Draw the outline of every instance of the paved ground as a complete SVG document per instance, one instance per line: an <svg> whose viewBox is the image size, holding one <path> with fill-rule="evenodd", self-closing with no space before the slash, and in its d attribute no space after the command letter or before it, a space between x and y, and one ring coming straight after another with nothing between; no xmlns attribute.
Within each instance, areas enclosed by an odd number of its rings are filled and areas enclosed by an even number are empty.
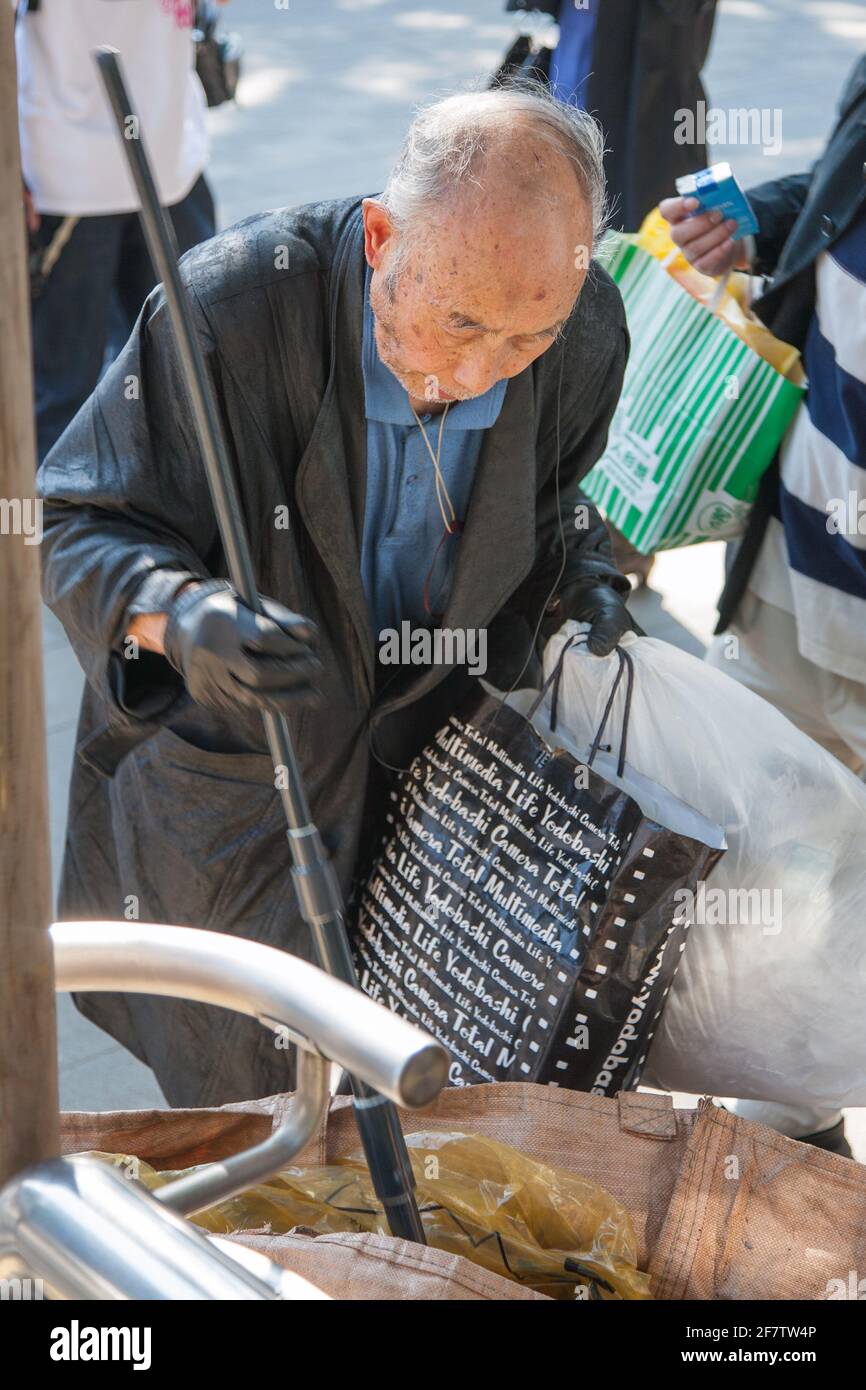
<svg viewBox="0 0 866 1390"><path fill-rule="evenodd" d="M245 75L238 105L212 111L213 156L210 170L224 225L266 207L380 190L414 104L490 73L519 24L518 17L503 15L500 0L437 0L425 7L400 0L291 0L287 11L257 0L232 0L225 19L242 34L246 48ZM725 109L758 106L781 111L781 149L775 156L751 145L717 146L714 158L729 158L746 184L804 169L819 152L832 121L835 100L856 53L866 47L866 13L860 3L805 0L722 0L706 81L711 105ZM60 1002L61 1099L65 1108L102 1109L163 1103L152 1073L79 1016L65 996ZM722 569L722 547L710 545L659 557L649 592L639 599L639 618L645 629L700 654L712 628ZM60 863L75 723L82 678L59 626L46 613L45 660L54 875ZM861 1156L866 1161L866 1125L863 1111L855 1117Z"/></svg>

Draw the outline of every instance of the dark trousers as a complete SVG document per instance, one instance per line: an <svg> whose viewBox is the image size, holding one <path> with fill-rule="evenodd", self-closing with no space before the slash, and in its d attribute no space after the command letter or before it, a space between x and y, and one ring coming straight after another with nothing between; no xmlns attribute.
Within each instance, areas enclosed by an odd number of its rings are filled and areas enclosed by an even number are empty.
<svg viewBox="0 0 866 1390"><path fill-rule="evenodd" d="M41 290L32 301L32 325L37 446L40 463L98 382L108 350L113 356L129 337L143 302L156 283L137 213L80 217ZM215 213L212 195L202 175L187 196L169 209L181 254L215 233ZM31 250L47 247L63 219L59 216L43 216L38 231L30 237Z"/></svg>

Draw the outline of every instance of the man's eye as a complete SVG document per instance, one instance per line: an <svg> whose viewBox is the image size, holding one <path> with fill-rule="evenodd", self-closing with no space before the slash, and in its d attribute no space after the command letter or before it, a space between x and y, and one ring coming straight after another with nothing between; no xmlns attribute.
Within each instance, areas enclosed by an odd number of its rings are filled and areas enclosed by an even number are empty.
<svg viewBox="0 0 866 1390"><path fill-rule="evenodd" d="M554 328L534 335L526 335L512 340L520 350L530 349L536 347L540 344L548 344L557 338L558 330ZM479 330L473 325L448 324L443 331L457 340L464 342L471 338L479 335Z"/></svg>
<svg viewBox="0 0 866 1390"><path fill-rule="evenodd" d="M541 333L524 337L520 342L521 348L533 348L541 344L545 344L554 341L556 334L556 330L548 330Z"/></svg>

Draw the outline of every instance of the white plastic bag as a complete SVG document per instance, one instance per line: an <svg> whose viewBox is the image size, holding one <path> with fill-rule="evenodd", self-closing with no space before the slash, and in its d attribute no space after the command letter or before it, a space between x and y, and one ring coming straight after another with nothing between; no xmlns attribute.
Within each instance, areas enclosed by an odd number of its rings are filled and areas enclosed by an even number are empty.
<svg viewBox="0 0 866 1390"><path fill-rule="evenodd" d="M725 830L728 849L693 899L682 904L693 926L641 1080L661 1088L833 1107L866 1105L866 786L764 700L727 676L663 641L627 634L622 643L634 660L635 676L622 785L641 802L639 775L661 785ZM554 740L584 760L609 692L618 657L595 658L580 643L565 654ZM625 696L621 687L613 706L605 740L613 749L594 765L613 781ZM551 672L567 639L586 627L570 621L548 642L544 674Z"/></svg>

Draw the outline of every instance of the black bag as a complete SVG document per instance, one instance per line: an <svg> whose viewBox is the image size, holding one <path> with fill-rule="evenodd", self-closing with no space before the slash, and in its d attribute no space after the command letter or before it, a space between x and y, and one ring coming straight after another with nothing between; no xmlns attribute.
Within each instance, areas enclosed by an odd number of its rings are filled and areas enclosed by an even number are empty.
<svg viewBox="0 0 866 1390"><path fill-rule="evenodd" d="M218 12L211 0L198 0L193 35L196 48L196 70L205 93L208 107L213 107L234 99L239 78L242 47L239 36L234 33L225 34L220 30Z"/></svg>
<svg viewBox="0 0 866 1390"><path fill-rule="evenodd" d="M617 775L622 777L633 672L631 656L620 647L619 668L598 733L585 765L545 741L524 716L482 691L447 723L399 782L381 856L363 891L354 946L362 989L432 1033L452 1053L451 1085L513 1080L541 1082L607 1095L636 1085L685 941L688 923L675 907L675 891L697 886L723 851L663 827L644 814L634 799L592 770L619 683L628 677ZM550 727L555 729L558 686L567 643L529 718L552 687Z"/></svg>

